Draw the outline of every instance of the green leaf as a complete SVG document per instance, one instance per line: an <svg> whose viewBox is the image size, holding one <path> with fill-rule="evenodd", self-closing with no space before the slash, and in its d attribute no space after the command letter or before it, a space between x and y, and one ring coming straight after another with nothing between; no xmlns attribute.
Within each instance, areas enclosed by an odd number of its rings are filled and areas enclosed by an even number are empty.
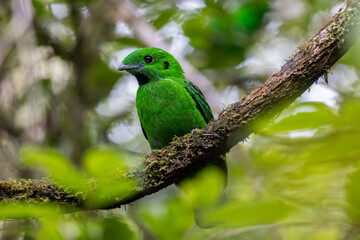
<svg viewBox="0 0 360 240"><path fill-rule="evenodd" d="M141 239L141 233L135 223L128 218L119 214L114 214L114 211L99 211L95 212L81 212L74 214L70 214L60 218L57 222L49 222L46 218L42 225L47 224L47 229L42 229L44 238L42 239L53 239L51 238L45 238L47 233L49 237L57 230L61 235L62 239L67 239L88 240L92 239L96 240L109 239L119 239L130 240Z"/></svg>
<svg viewBox="0 0 360 240"><path fill-rule="evenodd" d="M106 218L101 221L101 224L104 232L103 235L103 239L123 239L134 240L136 239L136 235L134 231L124 218L118 218Z"/></svg>
<svg viewBox="0 0 360 240"><path fill-rule="evenodd" d="M129 196L134 188L134 182L125 175L129 169L125 158L122 153L111 147L97 147L86 152L83 159L83 164L88 178L96 178L95 189L88 197L87 204L93 207L98 207L107 206L116 203L117 199L125 195Z"/></svg>
<svg viewBox="0 0 360 240"><path fill-rule="evenodd" d="M340 116L337 126L340 127L347 126L351 126L355 127L359 129L360 115L360 110L359 112L360 106L360 101L358 100L353 99L351 100L345 101L341 107Z"/></svg>
<svg viewBox="0 0 360 240"><path fill-rule="evenodd" d="M358 141L360 132L358 131L346 132L340 131L336 133L322 138L316 139L308 144L308 150L303 153L305 159L307 158L309 163L318 163L332 161L341 162L345 162L346 160L355 161L360 153L360 142Z"/></svg>
<svg viewBox="0 0 360 240"><path fill-rule="evenodd" d="M144 205L142 205L140 212L142 220L147 228L160 240L166 240L170 238L174 240L179 239L183 239L184 235L193 224L193 218L190 205L185 199L179 198L174 198L172 199L160 200L155 203Z"/></svg>
<svg viewBox="0 0 360 240"><path fill-rule="evenodd" d="M207 167L199 172L194 176L187 177L187 178L179 184L181 188L191 200L191 204L195 207L207 205L211 205L214 202L220 197L221 197L224 190L225 182L225 177L223 172L219 168L215 167Z"/></svg>
<svg viewBox="0 0 360 240"><path fill-rule="evenodd" d="M49 148L33 147L25 147L20 151L20 156L24 164L31 167L39 169L52 176L55 182L65 185L68 188L75 191L85 191L87 187L86 186L86 181L70 162L70 161L54 149Z"/></svg>
<svg viewBox="0 0 360 240"><path fill-rule="evenodd" d="M231 202L227 208L223 208L218 211L218 213L214 214L210 220L217 221L221 220L227 223L226 224L234 227L249 226L275 223L287 217L291 213L296 209L293 206L277 200L272 201L256 200L251 201L247 201Z"/></svg>
<svg viewBox="0 0 360 240"><path fill-rule="evenodd" d="M37 238L35 239L42 240L49 240L47 239L56 240L62 240L64 239L61 234L58 225L60 218L47 218L49 217L41 219L41 228L37 235Z"/></svg>
<svg viewBox="0 0 360 240"><path fill-rule="evenodd" d="M86 200L86 206L93 208L100 208L113 205L114 204L123 197L126 196L128 197L131 196L135 186L133 182L127 178L121 179L123 180L108 178L102 178L97 180L96 187L89 194Z"/></svg>
<svg viewBox="0 0 360 240"><path fill-rule="evenodd" d="M334 123L337 117L333 112L333 110L326 105L322 103L306 103L302 104L298 104L286 112L292 114L286 117L286 113L277 118L281 120L275 120L275 123L260 131L266 133L275 133L292 131L299 130L309 130L318 128L327 125L335 124Z"/></svg>
<svg viewBox="0 0 360 240"><path fill-rule="evenodd" d="M68 221L68 224L65 223L63 227L67 228L70 227L75 230L78 230L73 232L78 235L75 239L83 240L94 239L119 239L130 240L141 239L137 237L138 230L134 223L120 215L112 217L113 216L102 217L101 215L97 215L96 218L90 218L84 214L78 214L81 215L73 219L73 221ZM62 233L64 239L67 239L63 231Z"/></svg>
<svg viewBox="0 0 360 240"><path fill-rule="evenodd" d="M86 173L89 178L94 177L103 177L111 172L122 170L124 171L128 169L127 165L124 158L121 153L112 148L108 147L99 147L87 151L83 158L83 165L85 169Z"/></svg>
<svg viewBox="0 0 360 240"><path fill-rule="evenodd" d="M61 209L54 205L48 204L40 204L20 203L4 203L0 204L0 219L20 219L33 218L52 217L56 217L61 214L62 214Z"/></svg>
<svg viewBox="0 0 360 240"><path fill-rule="evenodd" d="M358 223L360 222L360 193L359 195L360 189L360 169L356 169L353 173L349 174L347 178L347 182L345 186L346 196L347 201L349 205L346 209L349 216Z"/></svg>

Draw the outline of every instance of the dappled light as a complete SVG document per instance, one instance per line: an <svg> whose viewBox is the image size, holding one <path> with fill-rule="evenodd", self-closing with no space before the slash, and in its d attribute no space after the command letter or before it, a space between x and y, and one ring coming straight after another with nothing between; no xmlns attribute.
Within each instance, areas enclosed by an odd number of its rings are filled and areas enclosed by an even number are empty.
<svg viewBox="0 0 360 240"><path fill-rule="evenodd" d="M276 108L258 118L244 120L244 141L210 145L211 141L222 134L215 122L205 133L197 128L183 138L175 136L175 142L164 151L150 149L147 137L136 110L137 78L117 70L123 59L136 49L151 47L163 48L178 60L186 78L198 86L212 110L216 122L231 103L240 102L275 73L279 71L290 58L335 15L344 3L339 0L269 0L221 1L207 0L149 1L108 0L104 1L37 0L31 1L10 0L0 2L0 239L161 239L204 239L303 240L307 239L330 240L354 240L360 238L360 79L360 42L356 43L330 70L326 68L319 78L299 97L289 96L280 111ZM205 151L224 146L233 148L226 154L228 177L222 171L203 160L191 163L196 156L215 157ZM357 40L360 30L356 27L350 34L349 46ZM198 228L199 217L208 229ZM194 150L190 144L203 147ZM223 156L227 149L215 156ZM169 123L169 129L177 128ZM227 140L232 136L229 129Z"/></svg>

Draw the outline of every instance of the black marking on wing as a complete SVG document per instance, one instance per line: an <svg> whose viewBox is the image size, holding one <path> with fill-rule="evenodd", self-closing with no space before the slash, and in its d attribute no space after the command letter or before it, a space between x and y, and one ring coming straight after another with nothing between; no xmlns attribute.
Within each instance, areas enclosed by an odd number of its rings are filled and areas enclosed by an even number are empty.
<svg viewBox="0 0 360 240"><path fill-rule="evenodd" d="M190 80L185 79L185 87L186 89L189 93L194 101L195 101L197 108L200 112L207 124L213 117L213 115L211 110L206 100L201 91L196 85L189 81Z"/></svg>

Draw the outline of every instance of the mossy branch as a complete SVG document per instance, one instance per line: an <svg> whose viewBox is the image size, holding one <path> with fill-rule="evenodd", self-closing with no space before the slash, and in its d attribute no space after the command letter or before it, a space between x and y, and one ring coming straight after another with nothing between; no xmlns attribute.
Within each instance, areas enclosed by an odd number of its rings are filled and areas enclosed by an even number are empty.
<svg viewBox="0 0 360 240"><path fill-rule="evenodd" d="M110 204L100 207L105 209L114 208L132 202L144 196L155 192L180 180L190 172L203 166L209 161L227 152L237 143L245 139L253 130L254 124L265 117L273 117L299 96L332 67L348 50L355 42L354 33L360 24L360 0L348 0L326 25L311 39L303 46L299 48L298 52L275 74L241 101L230 105L215 119L209 123L206 127L176 139L168 146L160 150L151 153L143 159L143 168L122 174L116 180L120 181L130 178L135 180L135 185L129 188L128 193L113 199ZM0 182L0 201L53 202L60 204L70 204L86 209L97 207L86 205L86 197L90 194L75 195L69 191L62 190L46 180L30 180L28 181L6 181Z"/></svg>

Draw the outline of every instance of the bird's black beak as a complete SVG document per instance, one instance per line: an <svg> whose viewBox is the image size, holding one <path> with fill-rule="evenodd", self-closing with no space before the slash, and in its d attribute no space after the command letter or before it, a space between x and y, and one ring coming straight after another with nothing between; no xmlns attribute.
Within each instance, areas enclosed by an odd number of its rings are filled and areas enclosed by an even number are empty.
<svg viewBox="0 0 360 240"><path fill-rule="evenodd" d="M138 69L142 67L142 65L131 65L121 64L118 68L117 70L120 71L129 70Z"/></svg>

